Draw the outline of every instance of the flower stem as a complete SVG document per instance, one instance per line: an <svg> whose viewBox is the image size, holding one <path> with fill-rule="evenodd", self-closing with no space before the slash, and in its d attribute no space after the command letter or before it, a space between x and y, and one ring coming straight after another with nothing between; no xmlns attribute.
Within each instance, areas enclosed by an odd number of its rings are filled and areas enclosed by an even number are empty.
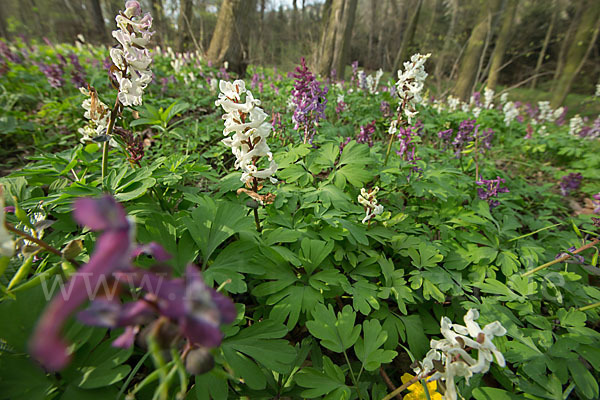
<svg viewBox="0 0 600 400"><path fill-rule="evenodd" d="M106 133L107 139L103 144L103 152L102 157L101 172L102 184L104 185L106 173L107 173L108 161L109 150L108 148L114 125L117 117L119 105L119 101L117 96L115 104L111 112L111 116L110 117L109 122Z"/></svg>
<svg viewBox="0 0 600 400"><path fill-rule="evenodd" d="M389 155L390 154L393 141L394 137L394 134L389 134L390 138L388 144L385 158L384 163L383 165L386 166L388 161Z"/></svg>
<svg viewBox="0 0 600 400"><path fill-rule="evenodd" d="M533 274L541 270L551 266L555 264L560 263L569 259L573 255L577 254L594 246L600 242L598 237L589 243L577 249L570 254L566 254L559 258L544 264L529 271L525 273L521 274L521 277L525 277Z"/></svg>
<svg viewBox="0 0 600 400"><path fill-rule="evenodd" d="M393 398L395 396L399 394L413 384L419 381L419 376L415 376L409 381L405 383L392 392L385 396L382 400L389 400Z"/></svg>
<svg viewBox="0 0 600 400"><path fill-rule="evenodd" d="M356 389L357 393L359 399L362 400L362 398L358 384L358 382L355 376L346 351L344 349L343 353L348 366L353 383Z"/></svg>
<svg viewBox="0 0 600 400"><path fill-rule="evenodd" d="M600 307L600 302L597 302L580 308L579 307L578 311L586 311L595 308Z"/></svg>

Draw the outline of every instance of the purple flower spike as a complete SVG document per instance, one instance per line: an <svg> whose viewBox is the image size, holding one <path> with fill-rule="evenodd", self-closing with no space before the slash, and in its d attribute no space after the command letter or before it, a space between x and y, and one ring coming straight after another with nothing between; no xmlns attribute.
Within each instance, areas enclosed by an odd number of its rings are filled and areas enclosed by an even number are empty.
<svg viewBox="0 0 600 400"><path fill-rule="evenodd" d="M292 119L295 125L294 129L302 131L303 141L309 140L312 144L312 139L315 133L319 121L325 118L325 110L327 102L326 95L328 91L328 86L321 87L321 85L306 65L305 59L302 57L300 66L296 68L295 72L292 76L295 78L294 87L292 91L293 102L296 106Z"/></svg>
<svg viewBox="0 0 600 400"><path fill-rule="evenodd" d="M567 196L573 191L579 189L583 179L582 173L570 173L567 175L563 176L559 185L562 196Z"/></svg>
<svg viewBox="0 0 600 400"><path fill-rule="evenodd" d="M483 179L475 182L478 185L482 185L483 187L477 189L478 195L481 200L487 200L491 210L501 204L497 199L499 193L508 193L509 189L505 187L501 187L501 184L506 182L503 178L497 177L496 179L488 180Z"/></svg>

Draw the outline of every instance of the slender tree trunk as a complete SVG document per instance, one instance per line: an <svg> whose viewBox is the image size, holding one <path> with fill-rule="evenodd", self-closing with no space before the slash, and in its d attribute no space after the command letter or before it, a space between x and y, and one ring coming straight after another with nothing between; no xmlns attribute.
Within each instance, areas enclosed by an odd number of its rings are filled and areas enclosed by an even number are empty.
<svg viewBox="0 0 600 400"><path fill-rule="evenodd" d="M575 78L583 66L597 38L600 28L600 3L596 0L587 0L585 6L585 10L582 16L581 21L575 34L573 42L569 48L563 70L559 77L552 95L551 106L555 108L559 107L563 102L567 95Z"/></svg>
<svg viewBox="0 0 600 400"><path fill-rule="evenodd" d="M501 30L498 36L494 50L491 57L491 61L490 72L488 76L487 87L494 90L498 81L499 75L503 62L503 58L510 38L512 34L515 15L518 4L518 0L507 0L507 2L503 13Z"/></svg>
<svg viewBox="0 0 600 400"><path fill-rule="evenodd" d="M343 79L346 61L356 10L357 0L333 0L330 6L327 14L324 14L324 27L320 46L315 53L315 63L317 73L324 77L329 77L332 71L336 70L338 78Z"/></svg>
<svg viewBox="0 0 600 400"><path fill-rule="evenodd" d="M100 3L100 0L89 0L90 9L92 17L93 22L97 33L97 40L100 42L105 42L107 37L105 24Z"/></svg>
<svg viewBox="0 0 600 400"><path fill-rule="evenodd" d="M399 66L401 62L405 61L408 57L408 53L410 49L410 45L412 44L414 37L420 12L422 6L423 0L417 0L417 5L416 3L415 9L403 34L402 37L401 45L397 53L393 64L392 71L397 71Z"/></svg>
<svg viewBox="0 0 600 400"><path fill-rule="evenodd" d="M0 37L8 38L8 31L6 25L5 13L3 4L4 3L0 2Z"/></svg>
<svg viewBox="0 0 600 400"><path fill-rule="evenodd" d="M548 27L541 50L539 54L535 69L533 74L533 78L530 85L530 89L535 89L537 82L537 76L541 69L546 53L552 34L557 17L559 12L559 8L557 4L556 0L554 0L552 4L554 8L549 26Z"/></svg>
<svg viewBox="0 0 600 400"><path fill-rule="evenodd" d="M563 69L567 53L573 40L573 37L579 24L584 8L584 0L580 0L577 4L578 4L576 11L570 24L566 34L561 44L561 45L558 57L556 69L553 77L555 82L561 74ZM554 84L553 89L554 91Z"/></svg>
<svg viewBox="0 0 600 400"><path fill-rule="evenodd" d="M184 52L186 43L189 41L190 37L189 33L192 27L188 25L192 22L193 7L192 0L180 0L180 4L178 22L178 31L177 36L176 47L179 52Z"/></svg>
<svg viewBox="0 0 600 400"><path fill-rule="evenodd" d="M499 0L489 0L482 3L477 23L470 35L467 46L462 58L459 69L458 76L454 89L454 95L464 101L468 100L475 82L478 69L478 65L482 54L488 32L491 26L490 22L494 11L498 8Z"/></svg>
<svg viewBox="0 0 600 400"><path fill-rule="evenodd" d="M226 61L229 63L229 70L243 76L245 73L248 62L248 48L250 28L249 23L254 16L255 4L255 0L223 0L219 13L216 26L211 40L207 54L207 58L215 64L219 65Z"/></svg>
<svg viewBox="0 0 600 400"><path fill-rule="evenodd" d="M371 0L371 4L370 13L371 21L369 29L367 54L368 58L369 66L373 68L373 44L375 31L377 24L376 25L377 17L377 6L378 0Z"/></svg>
<svg viewBox="0 0 600 400"><path fill-rule="evenodd" d="M451 8L451 17L449 26L444 40L444 44L442 50L438 59L435 65L434 75L439 86L442 80L442 75L444 71L445 63L447 56L450 51L450 47L454 38L455 31L458 14L459 7L458 0L450 0L449 5Z"/></svg>
<svg viewBox="0 0 600 400"><path fill-rule="evenodd" d="M166 40L167 36L167 27L164 22L164 10L162 0L151 0L151 4L153 21L153 29L155 32L153 39L158 45L163 46Z"/></svg>

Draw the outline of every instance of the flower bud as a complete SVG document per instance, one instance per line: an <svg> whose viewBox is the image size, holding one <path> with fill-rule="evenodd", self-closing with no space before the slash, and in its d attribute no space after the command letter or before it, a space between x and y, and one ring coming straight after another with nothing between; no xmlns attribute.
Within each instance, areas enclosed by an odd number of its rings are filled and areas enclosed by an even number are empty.
<svg viewBox="0 0 600 400"><path fill-rule="evenodd" d="M201 347L189 352L186 357L185 364L187 372L194 375L201 375L209 371L213 368L215 364L213 356L207 348Z"/></svg>

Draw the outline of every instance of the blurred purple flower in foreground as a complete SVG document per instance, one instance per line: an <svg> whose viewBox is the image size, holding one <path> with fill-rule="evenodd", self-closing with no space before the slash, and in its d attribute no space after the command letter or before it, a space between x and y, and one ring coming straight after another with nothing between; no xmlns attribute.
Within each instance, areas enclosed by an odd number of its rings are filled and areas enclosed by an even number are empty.
<svg viewBox="0 0 600 400"><path fill-rule="evenodd" d="M561 178L560 187L561 194L564 196L568 196L572 191L576 190L580 187L583 177L581 173L570 173Z"/></svg>
<svg viewBox="0 0 600 400"><path fill-rule="evenodd" d="M486 200L490 206L490 210L498 206L500 203L497 199L499 193L508 193L509 189L505 187L501 187L501 183L505 183L505 180L499 177L495 178L497 179L487 180L483 179L475 182L478 185L484 186L477 189L478 195L481 200Z"/></svg>
<svg viewBox="0 0 600 400"><path fill-rule="evenodd" d="M33 357L49 370L55 371L63 369L69 361L68 343L63 339L61 331L68 318L88 300L92 300L89 307L77 315L83 323L113 328L125 327L125 332L112 343L117 347L130 347L142 325L150 323L170 324L176 328L176 337L187 338L189 348L196 346L213 347L219 345L222 339L220 324L232 322L236 315L234 304L226 297L209 288L204 284L196 267L188 265L185 278L168 279L162 274L135 268L131 259L143 253L151 254L159 262L165 261L170 257L158 243L136 246L132 241L132 225L127 218L124 209L110 195L99 199L86 198L76 200L74 208L74 220L96 231L102 231L97 241L95 249L88 262L74 274L50 303L38 323L30 343L30 350ZM132 296L134 301L122 303L115 293L107 293L108 287L125 285L141 290L141 296ZM91 288L105 288L101 296L95 296Z"/></svg>

